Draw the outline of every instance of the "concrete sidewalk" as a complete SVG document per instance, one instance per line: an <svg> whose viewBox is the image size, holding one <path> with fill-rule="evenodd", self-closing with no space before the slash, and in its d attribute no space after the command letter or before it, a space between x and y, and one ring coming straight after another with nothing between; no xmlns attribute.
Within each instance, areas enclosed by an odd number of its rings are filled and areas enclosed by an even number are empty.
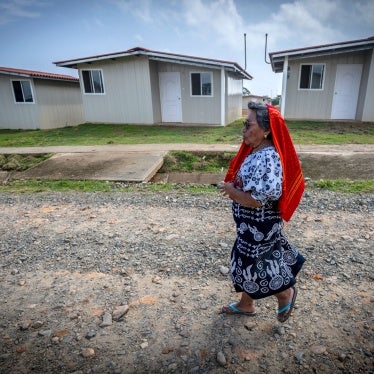
<svg viewBox="0 0 374 374"><path fill-rule="evenodd" d="M0 181L15 179L42 179L57 180L61 179L74 180L99 180L137 182L147 182L153 178L162 165L165 154L171 150L230 152L236 152L240 145L210 144L141 144L137 145L70 146L26 147L17 148L13 147L0 147L0 154L30 154L53 153L52 157L33 168L22 172L0 172ZM331 171L337 171L349 179L344 165L349 165L357 176L364 175L363 180L374 174L373 166L374 150L374 145L369 145L296 145L296 149L304 167L305 161L310 160L312 166L308 172L313 177L325 177L322 172L329 173L325 167L329 163L333 166L330 170L330 175L335 176ZM221 174L213 175L201 173L192 177L181 176L175 177L182 182L211 183L218 183L222 178ZM167 175L162 181L177 182ZM316 165L320 165L320 172Z"/></svg>
<svg viewBox="0 0 374 374"><path fill-rule="evenodd" d="M105 145L83 146L55 146L33 147L0 147L0 154L23 154L58 153L81 153L104 152L124 152L128 153L135 152L167 152L173 150L200 151L224 151L235 152L240 145L221 144L170 143L172 144L143 144ZM337 145L300 145L296 144L295 147L298 153L305 154L336 154L345 155L361 153L365 154L374 153L374 144L359 144Z"/></svg>

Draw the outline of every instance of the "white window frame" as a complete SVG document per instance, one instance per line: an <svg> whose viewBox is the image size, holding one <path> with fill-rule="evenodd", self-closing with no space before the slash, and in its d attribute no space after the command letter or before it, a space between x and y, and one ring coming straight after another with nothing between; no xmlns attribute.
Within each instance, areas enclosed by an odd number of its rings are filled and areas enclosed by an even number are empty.
<svg viewBox="0 0 374 374"><path fill-rule="evenodd" d="M84 95L105 95L105 89L104 78L102 69L81 69L80 73L81 77L82 85L82 91ZM101 83L102 87L102 92L86 92L85 88L85 84L83 74L84 71L88 71L90 74L90 83L92 88L94 89L95 87L93 83L92 72L92 71L96 71L100 72Z"/></svg>
<svg viewBox="0 0 374 374"><path fill-rule="evenodd" d="M298 89L298 90L305 91L320 91L324 90L324 84L326 73L326 64L324 63L302 63L304 64L300 64L299 72ZM311 87L312 81L313 71L313 67L317 65L323 67L323 74L322 78L321 87L319 88L313 88ZM300 88L301 80L302 66L311 66L311 74L309 78L309 87L307 88Z"/></svg>
<svg viewBox="0 0 374 374"><path fill-rule="evenodd" d="M11 79L11 87L13 95L14 101L17 104L35 104L35 98L33 90L32 83L30 79ZM25 101L25 96L23 90L22 82L28 82L30 90L31 91L32 101ZM14 89L13 82L20 82L21 86L23 101L17 101L16 96L15 90Z"/></svg>
<svg viewBox="0 0 374 374"><path fill-rule="evenodd" d="M190 74L190 96L195 98L197 97L206 98L210 98L214 96L213 94L214 90L213 77L213 72L209 71L191 71ZM197 95L193 94L192 85L192 74L200 74L200 93L202 93L202 85L201 74L209 74L210 77L211 91L210 95L202 95L204 94Z"/></svg>

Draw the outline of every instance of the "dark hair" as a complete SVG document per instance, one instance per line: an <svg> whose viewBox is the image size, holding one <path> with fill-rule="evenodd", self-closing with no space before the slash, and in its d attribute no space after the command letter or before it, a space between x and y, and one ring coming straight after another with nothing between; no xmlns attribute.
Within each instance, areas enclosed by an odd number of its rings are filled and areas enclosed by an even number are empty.
<svg viewBox="0 0 374 374"><path fill-rule="evenodd" d="M268 107L262 103L250 102L248 104L248 109L255 111L256 115L256 118L259 125L262 129L266 131L270 130L270 122L269 118Z"/></svg>

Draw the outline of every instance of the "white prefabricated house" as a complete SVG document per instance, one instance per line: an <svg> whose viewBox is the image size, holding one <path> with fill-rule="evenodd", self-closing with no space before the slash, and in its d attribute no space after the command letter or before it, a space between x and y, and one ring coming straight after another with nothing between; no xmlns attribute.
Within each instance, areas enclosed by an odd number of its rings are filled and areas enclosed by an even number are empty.
<svg viewBox="0 0 374 374"><path fill-rule="evenodd" d="M78 78L72 76L20 69L4 67L0 67L0 101L1 105L0 118L0 129L49 129L77 125L84 122L82 99Z"/></svg>
<svg viewBox="0 0 374 374"><path fill-rule="evenodd" d="M98 123L163 124L188 124L224 126L241 117L243 79L253 79L238 63L233 62L154 51L139 47L135 47L126 51L62 61L54 62L57 66L78 69L80 79L85 117L85 122Z"/></svg>
<svg viewBox="0 0 374 374"><path fill-rule="evenodd" d="M352 120L366 122L374 122L374 36L370 38L282 51L269 53L272 68L275 73L283 73L281 111L286 119L319 120Z"/></svg>

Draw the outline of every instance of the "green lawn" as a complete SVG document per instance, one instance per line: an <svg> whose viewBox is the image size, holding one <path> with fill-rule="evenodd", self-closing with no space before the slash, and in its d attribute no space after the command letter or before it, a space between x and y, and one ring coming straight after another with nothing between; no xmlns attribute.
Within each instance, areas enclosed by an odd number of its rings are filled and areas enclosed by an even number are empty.
<svg viewBox="0 0 374 374"><path fill-rule="evenodd" d="M186 143L223 144L238 144L241 140L242 118L225 127L185 127L153 126L139 125L85 124L75 127L71 127L49 130L0 130L0 147L45 146L72 145L138 144ZM360 123L295 122L291 121L287 123L292 137L296 144L374 144L374 124Z"/></svg>

